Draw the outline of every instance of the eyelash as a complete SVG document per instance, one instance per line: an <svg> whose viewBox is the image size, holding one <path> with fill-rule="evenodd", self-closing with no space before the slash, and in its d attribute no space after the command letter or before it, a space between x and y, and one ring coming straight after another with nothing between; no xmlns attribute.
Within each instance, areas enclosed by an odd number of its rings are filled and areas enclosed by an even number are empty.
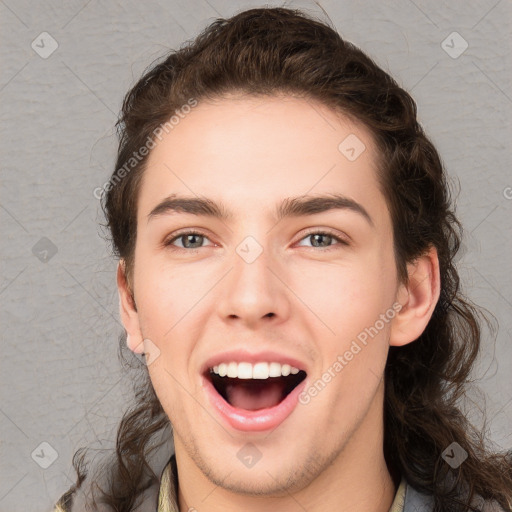
<svg viewBox="0 0 512 512"><path fill-rule="evenodd" d="M306 233L299 241L299 242L313 235L326 235L333 238L339 244L332 244L326 247L308 247L312 249L319 249L323 251L329 251L334 249L336 245L349 246L350 244L348 241L331 231L323 229L325 230L313 230ZM173 250L180 250L190 252L194 252L204 247L188 249L190 248L178 247L173 245L173 242L187 235L198 235L208 239L209 240L208 236L200 231L196 230L185 230L177 233L168 240L164 241L163 245L172 249Z"/></svg>

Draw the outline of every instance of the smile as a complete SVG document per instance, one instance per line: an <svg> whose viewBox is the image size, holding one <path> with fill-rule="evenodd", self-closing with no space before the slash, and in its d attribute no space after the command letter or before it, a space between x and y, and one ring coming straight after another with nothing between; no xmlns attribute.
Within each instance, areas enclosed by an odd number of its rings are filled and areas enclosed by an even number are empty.
<svg viewBox="0 0 512 512"><path fill-rule="evenodd" d="M203 373L203 383L210 402L227 423L235 429L246 431L260 431L277 428L294 410L298 402L298 395L304 387L304 382L307 375L305 371L296 366L286 363L269 360L252 363L245 361L230 361L220 362L209 368Z"/></svg>

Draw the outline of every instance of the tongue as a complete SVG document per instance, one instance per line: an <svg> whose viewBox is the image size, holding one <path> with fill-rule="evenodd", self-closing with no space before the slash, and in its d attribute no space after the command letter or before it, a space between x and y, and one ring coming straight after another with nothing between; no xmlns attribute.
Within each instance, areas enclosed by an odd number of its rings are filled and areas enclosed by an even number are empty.
<svg viewBox="0 0 512 512"><path fill-rule="evenodd" d="M274 381L264 380L260 381L254 380L245 381L236 379L235 383L226 385L226 393L228 401L233 407L248 410L255 410L265 408L272 407L280 403L283 398L284 383L279 379Z"/></svg>

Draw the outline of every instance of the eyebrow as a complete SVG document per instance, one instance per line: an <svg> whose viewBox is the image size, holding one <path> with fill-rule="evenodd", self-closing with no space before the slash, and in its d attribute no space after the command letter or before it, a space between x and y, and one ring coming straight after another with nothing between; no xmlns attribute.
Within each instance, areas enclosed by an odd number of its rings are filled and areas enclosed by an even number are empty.
<svg viewBox="0 0 512 512"><path fill-rule="evenodd" d="M300 217L312 215L337 209L353 211L359 214L374 228L374 222L366 209L359 203L352 199L340 194L327 194L329 195L287 197L276 207L274 215L278 222L287 217ZM148 216L148 222L152 219L159 216L178 212L210 217L225 221L233 220L234 216L222 203L218 203L208 198L200 197L188 197L172 194L164 199L152 209Z"/></svg>

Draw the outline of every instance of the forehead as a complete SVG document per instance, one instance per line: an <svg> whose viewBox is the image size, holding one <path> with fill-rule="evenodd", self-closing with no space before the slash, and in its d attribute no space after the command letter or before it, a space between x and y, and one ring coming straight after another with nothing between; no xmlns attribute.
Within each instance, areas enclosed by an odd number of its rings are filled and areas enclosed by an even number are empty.
<svg viewBox="0 0 512 512"><path fill-rule="evenodd" d="M157 202L170 195L202 196L221 201L240 217L253 216L256 212L272 210L277 201L285 197L313 194L340 193L358 202L363 202L377 220L386 211L385 202L378 185L376 169L377 152L370 132L361 124L353 121L318 102L289 96L256 97L231 95L214 101L200 102L164 135L149 155L139 195L139 221L148 214Z"/></svg>

